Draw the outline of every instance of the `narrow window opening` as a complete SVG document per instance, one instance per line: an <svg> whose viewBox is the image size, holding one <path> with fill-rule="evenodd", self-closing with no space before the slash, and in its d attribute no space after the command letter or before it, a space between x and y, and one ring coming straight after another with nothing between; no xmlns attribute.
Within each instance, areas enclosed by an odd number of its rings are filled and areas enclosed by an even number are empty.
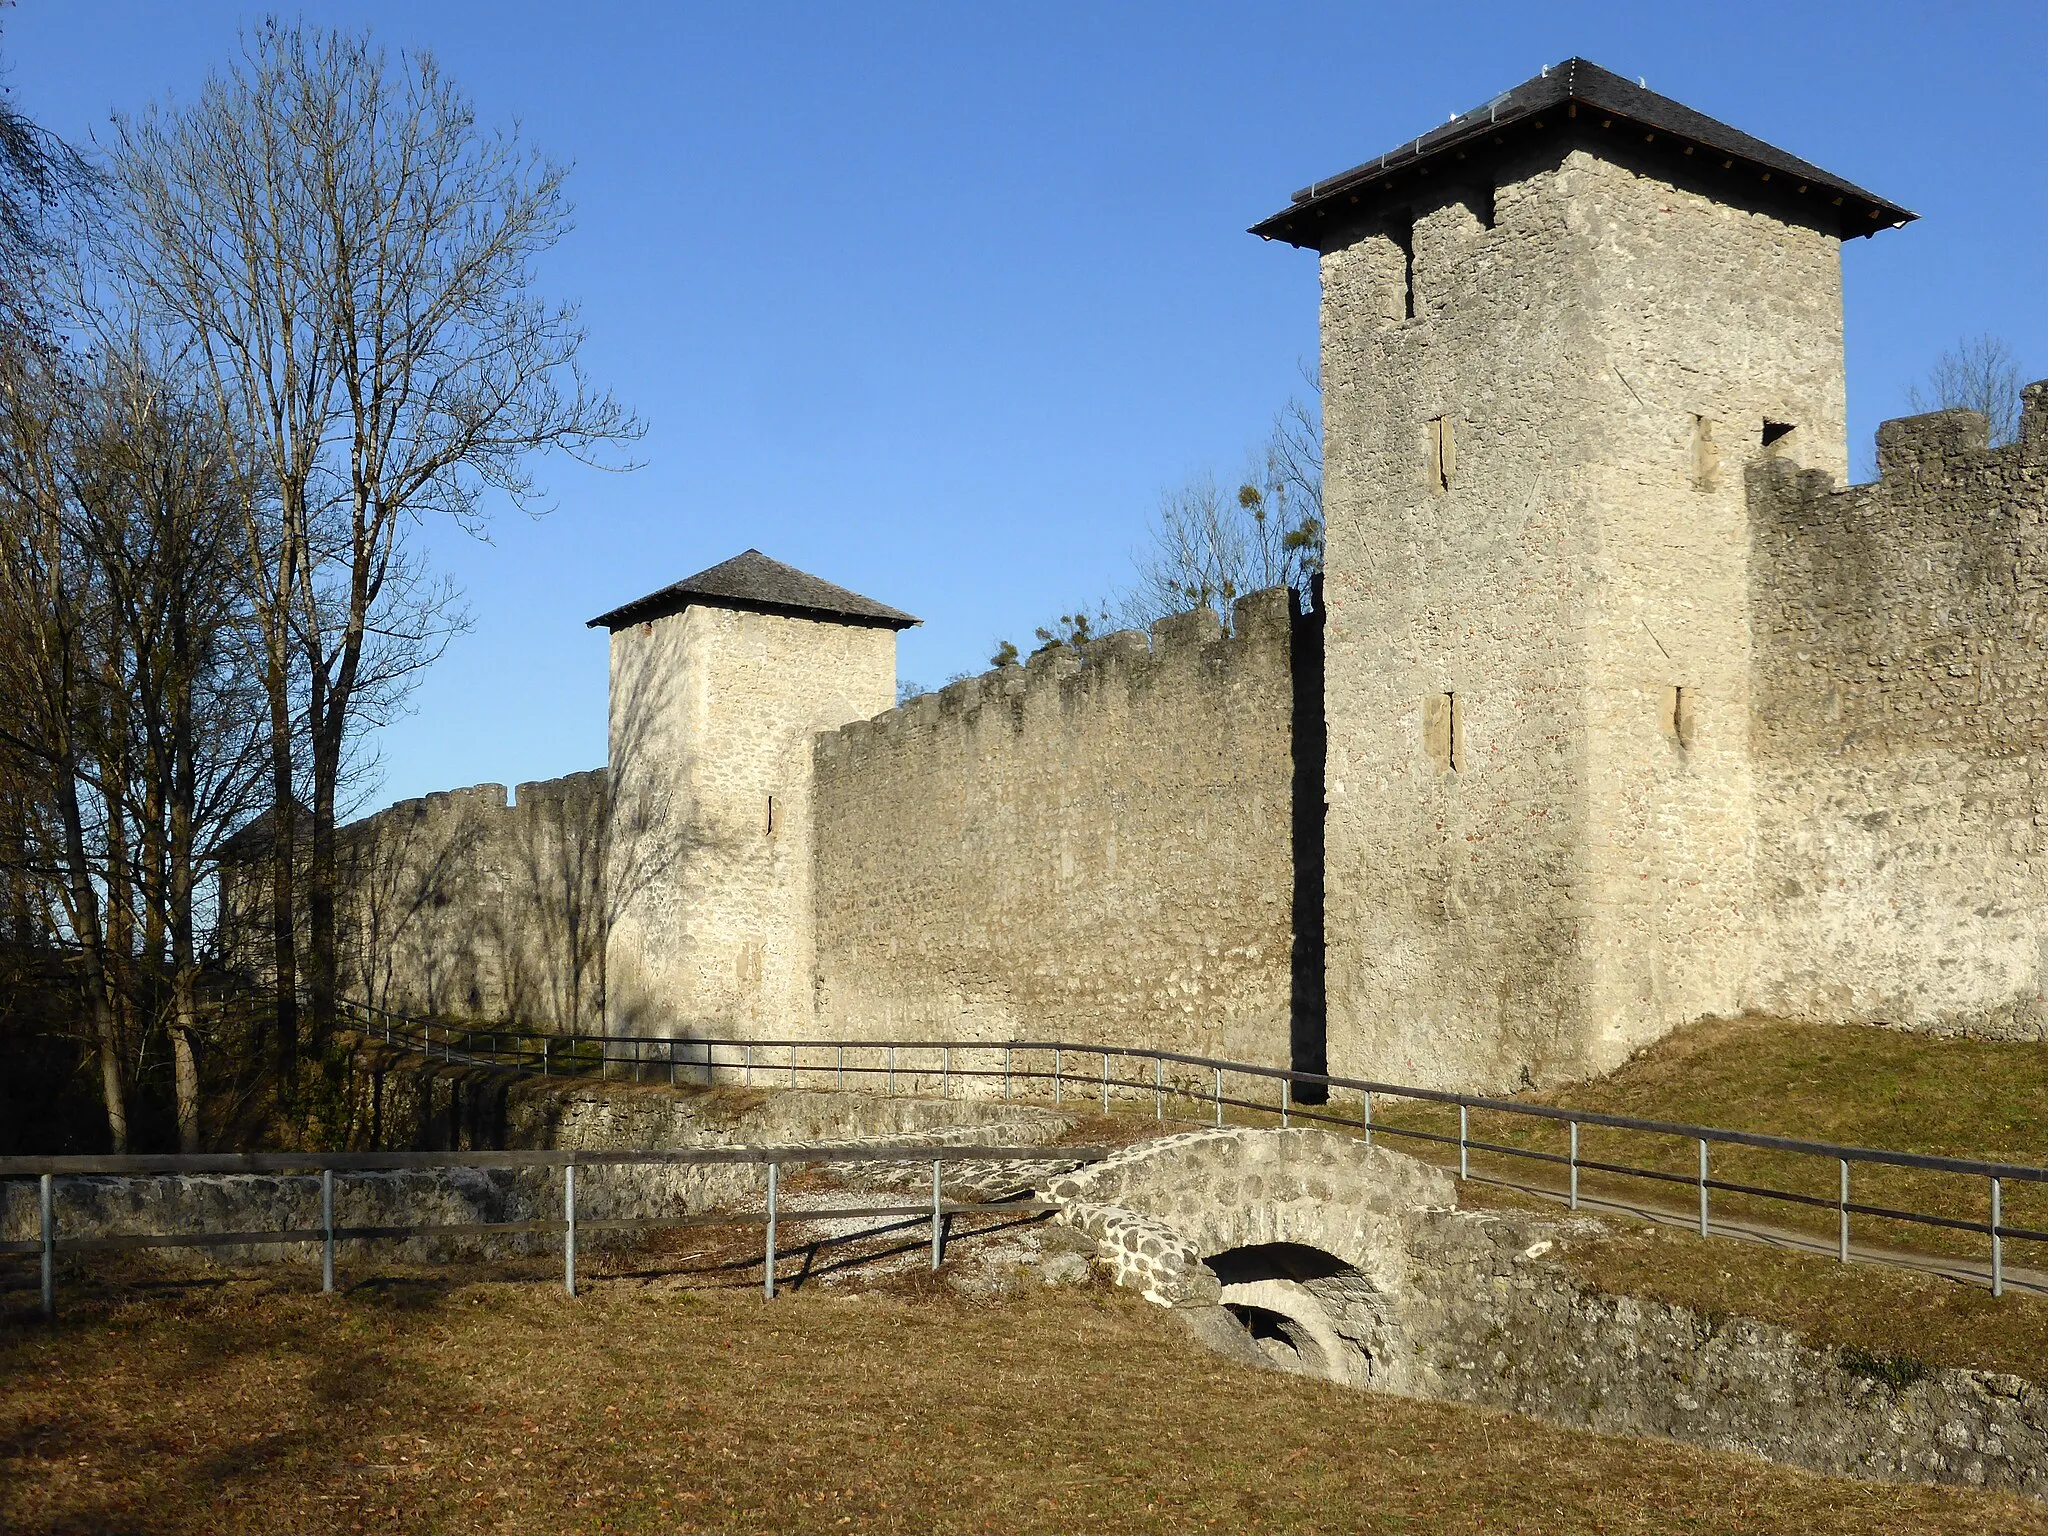
<svg viewBox="0 0 2048 1536"><path fill-rule="evenodd" d="M1456 470L1456 452L1453 420L1446 416L1441 416L1428 421L1428 468L1433 490L1448 491L1452 486Z"/></svg>
<svg viewBox="0 0 2048 1536"><path fill-rule="evenodd" d="M1772 450L1795 431L1795 424L1765 420L1762 427L1761 444L1767 450Z"/></svg>
<svg viewBox="0 0 2048 1536"><path fill-rule="evenodd" d="M1403 265L1402 285L1403 299L1403 314L1405 318L1415 318L1416 312L1414 237L1414 221L1411 214L1398 219L1387 232L1401 253Z"/></svg>
<svg viewBox="0 0 2048 1536"><path fill-rule="evenodd" d="M1698 414L1691 417L1692 431L1690 454L1690 470L1692 487L1698 491L1707 492L1715 490L1719 483L1719 447L1715 437L1715 422Z"/></svg>
<svg viewBox="0 0 2048 1536"><path fill-rule="evenodd" d="M1424 745L1427 756L1441 770L1456 772L1461 768L1462 752L1460 748L1456 696L1452 693L1443 693L1425 699L1423 714Z"/></svg>
<svg viewBox="0 0 2048 1536"><path fill-rule="evenodd" d="M777 811L775 797L771 794L766 797L765 834L772 837L777 829Z"/></svg>
<svg viewBox="0 0 2048 1536"><path fill-rule="evenodd" d="M1684 686L1673 686L1665 689L1661 723L1665 736L1681 748L1689 747L1693 743L1694 729L1694 690Z"/></svg>
<svg viewBox="0 0 2048 1536"><path fill-rule="evenodd" d="M1484 229L1493 229L1496 224L1496 189L1491 185L1473 187L1468 193L1466 199L1468 207Z"/></svg>

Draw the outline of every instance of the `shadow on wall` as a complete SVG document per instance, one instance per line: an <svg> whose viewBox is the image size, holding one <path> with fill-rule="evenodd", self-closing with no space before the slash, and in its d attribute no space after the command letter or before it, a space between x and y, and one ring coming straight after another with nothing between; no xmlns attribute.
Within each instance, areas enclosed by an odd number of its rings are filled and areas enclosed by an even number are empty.
<svg viewBox="0 0 2048 1536"><path fill-rule="evenodd" d="M694 824L682 735L678 732L669 687L674 675L667 656L650 646L615 648L609 699L610 804L606 850L599 870L602 924L597 943L602 952L607 934L622 926L660 932L664 924L678 937L681 927L676 905L687 902L686 873L691 860L716 850L717 840L706 827ZM612 960L607 996L594 1027L620 1036L702 1029L701 1024L655 1009L653 990L630 953L641 946L628 942Z"/></svg>
<svg viewBox="0 0 2048 1536"><path fill-rule="evenodd" d="M1323 578L1319 571L1313 578L1308 609L1290 592L1291 755L1292 945L1290 983L1290 1065L1294 1071L1319 1074L1328 1072L1326 1020L1324 911L1325 784L1327 743L1324 691L1325 675ZM1329 1093L1319 1084L1298 1084L1294 1092L1302 1104L1326 1104Z"/></svg>
<svg viewBox="0 0 2048 1536"><path fill-rule="evenodd" d="M344 947L344 988L384 1008L427 1016L506 1020L548 1029L597 1031L601 1026L603 999L603 898L606 774L600 770L521 786L511 807L501 786L483 785L400 804L342 829L343 889L350 893Z"/></svg>

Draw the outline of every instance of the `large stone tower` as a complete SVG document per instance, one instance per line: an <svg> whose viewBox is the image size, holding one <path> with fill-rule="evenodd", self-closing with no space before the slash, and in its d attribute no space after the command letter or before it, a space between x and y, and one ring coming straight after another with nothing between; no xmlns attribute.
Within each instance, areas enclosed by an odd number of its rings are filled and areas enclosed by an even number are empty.
<svg viewBox="0 0 2048 1536"><path fill-rule="evenodd" d="M800 1033L810 1014L812 874L811 745L814 734L881 713L894 705L896 632L919 620L751 551L589 621L611 631L609 763L612 801L607 850L606 1016L612 1034L743 1031L784 1037Z"/></svg>
<svg viewBox="0 0 2048 1536"><path fill-rule="evenodd" d="M1326 921L1330 1070L1428 1084L1499 1088L1597 1071L1681 1021L1739 1007L1753 950L1747 462L1766 453L1846 476L1840 246L1912 216L1828 173L1581 60L1570 60L1385 156L1306 189L1254 232L1320 251L1328 536Z"/></svg>

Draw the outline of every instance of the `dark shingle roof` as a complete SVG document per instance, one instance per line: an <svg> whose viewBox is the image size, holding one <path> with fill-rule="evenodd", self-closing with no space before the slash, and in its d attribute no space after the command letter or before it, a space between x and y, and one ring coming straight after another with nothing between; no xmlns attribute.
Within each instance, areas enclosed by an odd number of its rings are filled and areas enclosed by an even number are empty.
<svg viewBox="0 0 2048 1536"><path fill-rule="evenodd" d="M670 614L692 605L732 608L825 620L859 626L901 629L922 623L917 618L769 558L754 549L588 621L588 627L602 626L611 630Z"/></svg>
<svg viewBox="0 0 2048 1536"><path fill-rule="evenodd" d="M1576 142L1614 145L1669 161L1686 183L1736 202L1752 203L1847 238L1901 225L1916 215L1790 154L1583 59L1571 58L1382 156L1296 192L1289 208L1251 227L1254 234L1312 248L1383 208L1411 202L1434 172L1437 187L1456 187L1458 179L1509 153L1522 151L1547 128L1553 140L1576 134ZM1616 139L1615 129L1638 131Z"/></svg>

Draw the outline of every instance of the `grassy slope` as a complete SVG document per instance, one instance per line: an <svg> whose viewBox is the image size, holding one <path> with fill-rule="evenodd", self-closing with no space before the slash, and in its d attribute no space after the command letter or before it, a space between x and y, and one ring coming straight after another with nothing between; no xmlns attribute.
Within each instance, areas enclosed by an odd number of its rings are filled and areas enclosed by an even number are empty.
<svg viewBox="0 0 2048 1536"><path fill-rule="evenodd" d="M12 1532L655 1531L1540 1530L1551 1533L2048 1532L2048 1510L2011 1497L1823 1479L1738 1456L1572 1432L1454 1406L1409 1402L1242 1370L1191 1346L1155 1308L1105 1293L1043 1294L997 1308L975 1308L927 1290L858 1297L801 1294L768 1306L740 1290L692 1294L613 1281L575 1303L540 1285L384 1286L330 1300L252 1282L80 1308L54 1330L18 1322L0 1329L0 1527Z"/></svg>
<svg viewBox="0 0 2048 1536"><path fill-rule="evenodd" d="M2048 1162L2048 1045L1949 1039L1866 1027L1809 1025L1749 1019L1703 1023L1678 1032L1605 1078L1526 1097L1539 1102L1640 1117L1773 1133L1838 1143L2040 1165ZM1950 1174L1853 1166L1852 1201L1980 1221L1988 1217L1987 1181ZM1713 1177L1832 1199L1838 1190L1835 1161L1719 1145L1710 1152ZM1695 1142L1587 1128L1581 1133L1584 1158L1655 1168L1691 1177L1697 1168ZM1856 1216L1851 1229L1858 1240L1984 1258L1988 1239L1975 1234ZM1718 1214L1835 1235L1835 1214L1717 1192ZM1566 1128L1475 1111L1472 1137L1561 1153L1566 1149ZM1688 1188L1588 1173L1582 1188L1685 1207L1693 1197ZM2003 1223L2048 1231L2048 1185L2007 1183ZM1389 1106L1382 1117L1395 1124L1455 1133L1456 1112ZM1473 1168L1554 1182L1561 1171L1480 1154ZM2007 1263L2048 1268L2048 1245L2008 1243ZM1440 1158L1445 1154L1410 1142L1405 1148Z"/></svg>

